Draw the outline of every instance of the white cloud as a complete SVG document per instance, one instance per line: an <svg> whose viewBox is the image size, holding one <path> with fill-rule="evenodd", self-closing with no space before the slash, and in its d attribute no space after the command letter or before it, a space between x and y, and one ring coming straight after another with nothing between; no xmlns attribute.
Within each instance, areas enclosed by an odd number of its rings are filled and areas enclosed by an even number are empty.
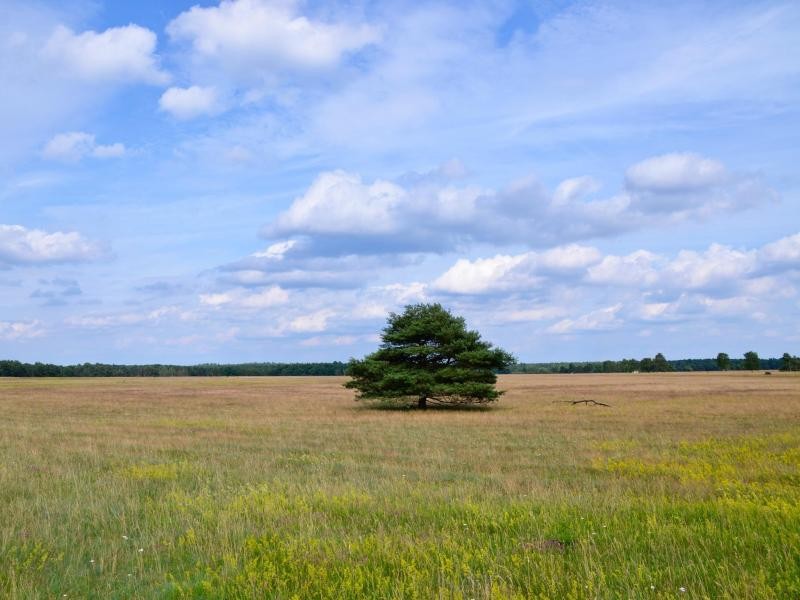
<svg viewBox="0 0 800 600"><path fill-rule="evenodd" d="M513 290L533 290L540 286L546 276L559 278L580 276L588 267L600 261L602 255L596 248L574 244L570 244L541 252L528 252L517 255L497 255L491 258L473 260L460 259L449 269L433 282L433 287L440 291L458 294L479 294Z"/></svg>
<svg viewBox="0 0 800 600"><path fill-rule="evenodd" d="M187 88L171 87L164 92L159 100L159 106L161 110L169 113L176 118L186 120L195 118L204 115L212 115L220 111L221 107L215 87L203 87L195 85Z"/></svg>
<svg viewBox="0 0 800 600"><path fill-rule="evenodd" d="M304 234L364 234L373 235L395 231L398 227L396 212L404 198L405 192L400 186L380 180L365 186L359 176L336 170L318 176L306 193L295 200L289 209L278 217L272 228L276 232L300 232Z"/></svg>
<svg viewBox="0 0 800 600"><path fill-rule="evenodd" d="M92 151L92 156L99 158L115 158L123 156L126 151L125 146L121 143L117 142L109 145L96 145Z"/></svg>
<svg viewBox="0 0 800 600"><path fill-rule="evenodd" d="M68 162L76 162L87 156L98 158L116 158L125 155L125 146L121 143L115 143L107 145L96 144L95 135L84 132L69 132L56 135L48 141L41 154L47 159L60 160Z"/></svg>
<svg viewBox="0 0 800 600"><path fill-rule="evenodd" d="M7 340L15 340L42 336L43 332L40 321L34 320L26 322L18 322L0 321L0 339Z"/></svg>
<svg viewBox="0 0 800 600"><path fill-rule="evenodd" d="M377 255L367 256L352 254L333 256L321 256L315 255L306 240L301 238L281 241L272 244L263 250L255 252L233 263L219 267L220 282L240 286L260 286L271 284L294 288L350 288L363 286L366 279L379 277L381 272L387 268L416 264L420 261L415 257L403 255Z"/></svg>
<svg viewBox="0 0 800 600"><path fill-rule="evenodd" d="M231 303L234 298L234 294L227 292L223 293L201 294L200 299L201 303L210 306L219 306Z"/></svg>
<svg viewBox="0 0 800 600"><path fill-rule="evenodd" d="M600 184L593 178L585 176L565 180L558 185L553 195L553 201L554 205L562 205L573 201L579 199L600 189Z"/></svg>
<svg viewBox="0 0 800 600"><path fill-rule="evenodd" d="M270 307L287 303L289 299L288 292L277 286L273 286L255 293L244 295L237 301L241 307L251 309L258 309Z"/></svg>
<svg viewBox="0 0 800 600"><path fill-rule="evenodd" d="M196 60L204 60L241 78L253 79L282 70L331 68L337 64L346 53L358 50L378 40L378 31L367 25L325 22L311 19L299 13L300 3L294 0L223 0L218 6L206 7L195 6L175 18L166 28L172 39L190 42Z"/></svg>
<svg viewBox="0 0 800 600"><path fill-rule="evenodd" d="M98 258L103 254L102 248L97 244L87 240L77 232L54 232L50 233L36 229L28 229L19 225L0 225L0 264L32 264L86 261Z"/></svg>
<svg viewBox="0 0 800 600"><path fill-rule="evenodd" d="M766 245L759 251L759 259L762 265L772 267L782 265L787 267L800 268L800 232L794 235L785 237L772 243Z"/></svg>
<svg viewBox="0 0 800 600"><path fill-rule="evenodd" d="M800 235L785 238L756 250L744 251L713 243L705 252L680 251L673 259L644 250L638 250L626 255L602 255L596 248L574 244L558 247L542 252L528 252L517 255L500 255L476 260L460 259L432 283L433 289L441 292L474 295L505 291L532 292L541 290L551 284L570 282L574 286L590 284L643 290L702 290L719 292L747 286L749 281L779 269L800 268L800 254L795 258L796 245L800 240ZM763 288L768 284L763 282L752 289Z"/></svg>
<svg viewBox="0 0 800 600"><path fill-rule="evenodd" d="M168 318L172 320L190 321L196 319L196 314L177 306L164 306L142 312L130 312L100 315L72 316L65 320L66 324L73 327L92 329L103 329L111 327L116 327L134 325L145 323L158 323Z"/></svg>
<svg viewBox="0 0 800 600"><path fill-rule="evenodd" d="M717 298L695 293L683 293L675 300L671 302L645 303L638 308L638 316L646 321L661 322L671 322L689 320L711 319L733 317L746 317L760 320L764 319L764 313L758 307L763 307L766 299L751 295L738 295L722 298Z"/></svg>
<svg viewBox="0 0 800 600"><path fill-rule="evenodd" d="M58 26L44 46L43 53L46 58L63 66L67 73L88 81L144 82L154 84L165 84L169 78L167 74L160 70L155 52L157 40L155 33L146 28L131 24L126 26L110 28L102 32L88 31L76 33L64 26Z"/></svg>
<svg viewBox="0 0 800 600"><path fill-rule="evenodd" d="M270 276L263 271L254 269L242 269L234 271L227 275L226 281L240 285L247 286L267 285L271 280ZM210 294L206 297L213 297L215 294Z"/></svg>
<svg viewBox="0 0 800 600"><path fill-rule="evenodd" d="M290 320L285 330L298 333L314 333L324 331L328 328L328 320L335 314L332 310L324 309L312 313L296 317Z"/></svg>
<svg viewBox="0 0 800 600"><path fill-rule="evenodd" d="M495 257L471 261L464 259L459 259L452 267L433 282L434 288L446 292L462 294L476 294L495 291L507 288L509 284L506 276L528 258L529 254L517 255L519 256L497 255Z"/></svg>
<svg viewBox="0 0 800 600"><path fill-rule="evenodd" d="M653 264L660 258L653 253L643 250L639 250L624 256L618 256L612 255L606 256L598 263L589 267L587 271L587 281L594 283L608 285L645 286L654 284L658 279L658 272Z"/></svg>
<svg viewBox="0 0 800 600"><path fill-rule="evenodd" d="M634 179L649 188L628 189L604 199L585 200L584 195L597 188L597 183L585 177L563 182L552 195L534 180L526 179L498 191L436 183L424 178L405 177L399 183L378 179L371 183L364 182L358 175L341 171L325 172L317 177L306 192L264 229L265 235L272 239L303 237L307 252L318 255L375 254L390 252L443 252L466 247L473 243L489 243L497 245L523 244L532 247L556 246L569 242L616 235L626 231L667 226L751 207L773 201L775 193L756 179L726 172L719 162L692 155L671 155L645 161L633 167ZM564 259L593 262L594 256L580 256L572 249L563 257L552 256L553 262ZM727 175L717 179L717 166Z"/></svg>
<svg viewBox="0 0 800 600"><path fill-rule="evenodd" d="M497 315L498 321L503 323L526 322L549 320L563 317L567 312L566 308L559 306L544 306L537 308L532 308L517 310L504 311Z"/></svg>
<svg viewBox="0 0 800 600"><path fill-rule="evenodd" d="M407 284L397 283L384 286L380 290L387 292L392 298L395 303L405 304L411 302L419 302L427 300L427 284L420 282L412 282Z"/></svg>
<svg viewBox="0 0 800 600"><path fill-rule="evenodd" d="M315 336L302 341L299 345L308 347L331 346L337 347L340 346L350 346L362 341L373 341L364 336L342 335L344 336Z"/></svg>
<svg viewBox="0 0 800 600"><path fill-rule="evenodd" d="M666 302L658 302L654 303L645 303L640 307L639 314L644 320L657 320L669 317L672 312L673 304Z"/></svg>
<svg viewBox="0 0 800 600"><path fill-rule="evenodd" d="M357 319L368 319L385 318L389 311L385 305L377 302L362 302L354 307L350 314L350 318Z"/></svg>
<svg viewBox="0 0 800 600"><path fill-rule="evenodd" d="M227 306L244 309L255 310L286 304L289 300L289 293L285 290L278 286L272 286L257 292L251 292L240 288L221 293L201 294L200 299L201 304L214 307Z"/></svg>
<svg viewBox="0 0 800 600"><path fill-rule="evenodd" d="M573 319L564 319L547 328L547 332L561 335L566 334L571 334L580 331L598 331L614 329L622 325L622 320L617 317L617 313L623 308L623 304L615 304L615 305L596 310Z"/></svg>
<svg viewBox="0 0 800 600"><path fill-rule="evenodd" d="M707 288L718 285L737 283L753 273L757 266L757 253L753 251L740 251L718 244L712 244L707 251L700 253L692 251L680 251L676 258L669 262L663 272L663 278L675 287L683 289L696 289Z"/></svg>
<svg viewBox="0 0 800 600"><path fill-rule="evenodd" d="M274 260L283 260L284 256L297 244L297 240L285 240L287 241L277 242L270 245L266 250L254 253L252 256L259 258L264 258Z"/></svg>
<svg viewBox="0 0 800 600"><path fill-rule="evenodd" d="M656 192L683 192L704 189L725 183L729 176L727 171L721 162L692 153L672 153L646 159L630 167L626 173L626 183L631 188Z"/></svg>
<svg viewBox="0 0 800 600"><path fill-rule="evenodd" d="M549 270L561 272L585 269L585 268L598 262L601 258L601 254L597 248L575 244L570 244L565 246L561 246L542 252L533 255L537 269L544 271Z"/></svg>

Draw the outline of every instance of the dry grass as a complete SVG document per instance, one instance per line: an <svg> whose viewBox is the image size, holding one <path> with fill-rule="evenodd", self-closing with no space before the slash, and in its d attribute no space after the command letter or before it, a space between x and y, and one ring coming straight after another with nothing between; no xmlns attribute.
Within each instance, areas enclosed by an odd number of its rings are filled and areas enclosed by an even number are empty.
<svg viewBox="0 0 800 600"><path fill-rule="evenodd" d="M0 379L0 595L15 598L63 597L376 597L462 598L651 597L765 598L800 597L800 378L788 374L722 373L718 374L519 375L500 378L507 395L490 410L374 410L355 403L339 378ZM569 405L563 400L596 399L612 407Z"/></svg>

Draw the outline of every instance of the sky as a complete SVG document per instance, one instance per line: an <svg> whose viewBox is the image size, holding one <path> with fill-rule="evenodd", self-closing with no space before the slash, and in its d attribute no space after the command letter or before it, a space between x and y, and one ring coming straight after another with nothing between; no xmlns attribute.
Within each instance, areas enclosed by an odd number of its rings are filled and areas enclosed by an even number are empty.
<svg viewBox="0 0 800 600"><path fill-rule="evenodd" d="M665 354L669 358L800 353L800 4L796 2L393 1L227 0L216 2L145 0L134 2L1 0L0 22L0 358L49 362L172 363L345 360L375 350L388 313L418 302L440 302L492 342L528 362L600 360Z"/></svg>

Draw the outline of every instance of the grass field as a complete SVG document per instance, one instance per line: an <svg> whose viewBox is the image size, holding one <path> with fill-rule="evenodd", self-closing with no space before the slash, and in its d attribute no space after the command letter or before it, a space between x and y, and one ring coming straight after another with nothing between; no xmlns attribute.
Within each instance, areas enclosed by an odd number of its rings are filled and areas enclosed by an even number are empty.
<svg viewBox="0 0 800 600"><path fill-rule="evenodd" d="M0 380L0 596L12 598L548 598L800 598L800 377L784 374L728 373L713 374L505 376L498 385L508 393L490 410L373 410L356 403L339 378L260 378ZM611 408L555 402L587 398L609 403Z"/></svg>

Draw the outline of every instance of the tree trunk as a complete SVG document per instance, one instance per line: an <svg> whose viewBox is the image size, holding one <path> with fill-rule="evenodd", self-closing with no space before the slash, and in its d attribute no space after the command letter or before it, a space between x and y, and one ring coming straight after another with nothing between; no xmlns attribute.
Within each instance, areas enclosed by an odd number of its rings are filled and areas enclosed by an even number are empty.
<svg viewBox="0 0 800 600"><path fill-rule="evenodd" d="M418 408L421 409L426 409L427 407L427 398L426 396L421 394L419 397L418 402Z"/></svg>

